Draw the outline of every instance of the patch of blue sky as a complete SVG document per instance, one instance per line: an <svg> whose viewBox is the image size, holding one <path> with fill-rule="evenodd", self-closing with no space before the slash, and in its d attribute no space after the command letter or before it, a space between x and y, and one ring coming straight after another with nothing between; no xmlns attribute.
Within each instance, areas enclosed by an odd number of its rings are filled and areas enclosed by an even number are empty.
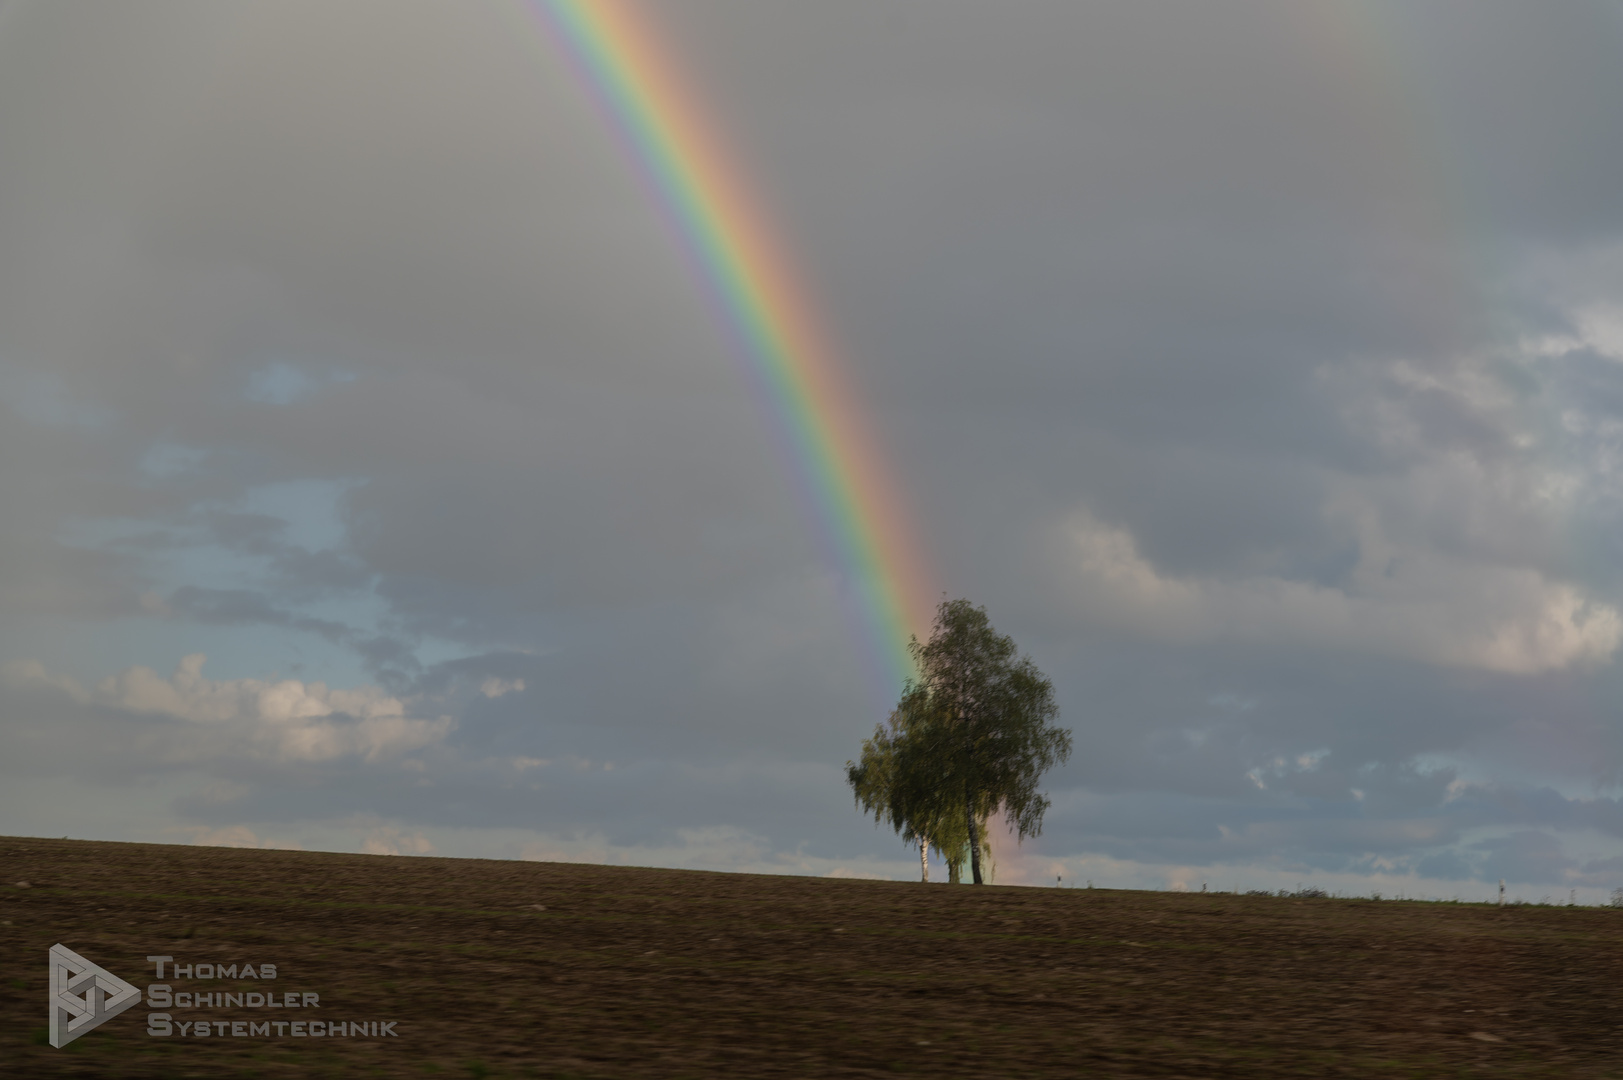
<svg viewBox="0 0 1623 1080"><path fill-rule="evenodd" d="M181 543L152 551L148 554L146 568L165 595L184 584L207 589L236 589L255 588L263 580L268 560L263 556L240 552L218 544L201 540L193 543Z"/></svg>
<svg viewBox="0 0 1623 1080"><path fill-rule="evenodd" d="M275 363L251 373L245 396L250 400L266 404L283 405L290 404L315 389L318 382L301 369L285 363Z"/></svg>
<svg viewBox="0 0 1623 1080"><path fill-rule="evenodd" d="M177 531L170 524L142 518L105 516L65 518L58 526L57 539L66 546L87 549L110 548L159 531L174 535Z"/></svg>
<svg viewBox="0 0 1623 1080"><path fill-rule="evenodd" d="M495 651L488 648L470 649L465 642L429 636L421 639L417 644L414 652L419 662L426 667L468 659Z"/></svg>
<svg viewBox="0 0 1623 1080"><path fill-rule="evenodd" d="M262 579L268 563L267 556L245 554L211 541L200 512L187 519L162 521L125 517L77 518L65 522L58 535L67 545L84 548L112 548L162 529L171 539L166 546L150 548L145 554L146 570L164 592L189 584L205 588L254 588ZM194 512L215 508L267 515L285 523L282 540L315 553L340 547L348 536L340 505L344 494L359 482L347 480L302 480L263 485L249 490L242 498L223 503L196 505Z"/></svg>
<svg viewBox="0 0 1623 1080"><path fill-rule="evenodd" d="M164 480L194 472L201 468L209 452L203 448L171 443L160 443L152 446L142 455L138 466L141 472L150 479Z"/></svg>
<svg viewBox="0 0 1623 1080"><path fill-rule="evenodd" d="M85 401L73 395L65 379L59 373L48 371L9 371L0 366L0 399L25 420L54 427L92 429L105 426L114 418L112 410Z"/></svg>
<svg viewBox="0 0 1623 1080"><path fill-rule="evenodd" d="M214 590L266 592L271 607L293 618L314 618L351 628L363 637L378 633L388 614L388 603L367 589L292 600L267 587L270 558L214 543L203 523L203 514L195 514L172 524L130 518L80 519L65 527L60 538L75 547L113 549L122 547L139 558L150 590L149 616L128 618L75 631L61 649L41 650L42 641L19 641L5 651L7 656L27 656L57 668L78 649L85 654L73 665L76 677L97 679L137 663L167 674L184 654L202 652L210 657L206 673L212 678L269 678L276 674L346 686L372 681L360 659L349 647L317 631L274 623L210 624L174 617L163 612L163 601L183 586ZM355 481L304 480L259 486L223 507L272 516L288 525L282 539L314 552L340 547L347 536L340 505L344 493ZM130 548L127 542L160 529L168 533L167 542Z"/></svg>
<svg viewBox="0 0 1623 1080"><path fill-rule="evenodd" d="M89 687L129 667L144 666L168 678L183 657L199 652L208 657L203 673L211 680L295 678L305 682L322 681L337 687L354 687L377 682L357 654L308 631L273 625L209 625L152 614L97 622L45 617L11 620L0 626L0 660L36 660L51 672L64 674Z"/></svg>
<svg viewBox="0 0 1623 1080"><path fill-rule="evenodd" d="M314 552L339 548L348 535L343 515L343 502L349 492L363 482L357 478L340 479L306 479L268 484L249 489L233 507L246 512L262 514L280 519L287 524L286 541Z"/></svg>
<svg viewBox="0 0 1623 1080"><path fill-rule="evenodd" d="M1412 759L1415 766L1422 773L1450 769L1455 773L1457 789L1473 786L1486 786L1496 788L1548 788L1568 799L1587 799L1602 795L1617 795L1621 785L1597 783L1594 778L1578 776L1552 768L1540 768L1516 759L1517 755L1500 752L1480 757L1467 754L1423 754Z"/></svg>
<svg viewBox="0 0 1623 1080"><path fill-rule="evenodd" d="M165 662L170 666L187 652L204 652L210 656L210 677L269 677L274 670L306 680L320 678L334 685L353 685L370 680L359 657L351 648L317 631L273 623L224 625L199 623L184 619L167 621L163 635L178 650ZM185 584L206 589L264 591L264 561L212 545L163 552L158 573L166 597ZM291 603L270 591L267 599L274 608L294 618L311 618L339 624L365 636L377 633L388 612L387 602L368 590ZM216 661L229 667L227 676L215 671Z"/></svg>
<svg viewBox="0 0 1623 1080"><path fill-rule="evenodd" d="M511 653L539 657L553 655L561 651L559 644L540 643L533 639L501 641L482 641L478 647L470 647L466 641L430 635L425 635L417 639L413 652L419 662L426 667L500 653Z"/></svg>
<svg viewBox="0 0 1623 1080"><path fill-rule="evenodd" d="M353 382L356 377L353 373L336 368L314 373L307 367L285 362L275 362L260 368L250 374L244 396L251 401L273 405L289 405L315 392L325 385Z"/></svg>
<svg viewBox="0 0 1623 1080"><path fill-rule="evenodd" d="M205 677L215 680L251 678L260 680L295 679L305 683L322 682L332 687L351 688L378 682L357 653L314 633L290 627L255 625L207 626L194 623L170 623L174 652L162 662L149 665L167 677L185 654L202 653L208 657L203 670Z"/></svg>
<svg viewBox="0 0 1623 1080"><path fill-rule="evenodd" d="M1623 839L1588 826L1566 827L1544 822L1473 827L1464 830L1446 850L1457 853L1476 868L1475 878L1497 891L1496 857L1514 856L1531 833L1552 836L1559 847L1545 850L1536 838L1533 845L1537 853L1570 860L1574 865L1567 867L1568 881L1532 881L1511 871L1507 874L1507 901L1537 902L1547 894L1559 894L1558 902L1565 903L1569 897L1562 890L1576 888L1579 904L1604 903L1616 887L1623 886L1623 871L1603 866L1586 872L1584 866L1623 858Z"/></svg>

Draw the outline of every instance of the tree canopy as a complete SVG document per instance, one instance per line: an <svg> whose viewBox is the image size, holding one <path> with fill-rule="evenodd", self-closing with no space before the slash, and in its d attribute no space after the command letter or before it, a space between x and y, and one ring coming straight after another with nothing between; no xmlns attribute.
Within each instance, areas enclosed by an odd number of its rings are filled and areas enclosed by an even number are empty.
<svg viewBox="0 0 1623 1080"><path fill-rule="evenodd" d="M963 800L937 783L923 757L933 738L929 715L918 706L926 703L905 697L886 725L876 727L873 737L864 741L858 762L847 762L847 774L859 807L919 846L923 878L928 881L928 847L935 846L949 866L949 881L956 883L969 853Z"/></svg>
<svg viewBox="0 0 1623 1080"><path fill-rule="evenodd" d="M847 762L848 778L860 807L922 845L933 840L946 854L967 844L974 882L982 883L981 853L986 819L1000 811L1019 839L1039 834L1050 800L1037 789L1043 772L1070 757L1071 733L1052 723L1058 716L1052 685L1029 658L1019 655L1013 640L994 631L984 609L962 599L941 602L929 642L912 639L910 647L919 675L907 683L887 729L881 725L864 745L861 763Z"/></svg>

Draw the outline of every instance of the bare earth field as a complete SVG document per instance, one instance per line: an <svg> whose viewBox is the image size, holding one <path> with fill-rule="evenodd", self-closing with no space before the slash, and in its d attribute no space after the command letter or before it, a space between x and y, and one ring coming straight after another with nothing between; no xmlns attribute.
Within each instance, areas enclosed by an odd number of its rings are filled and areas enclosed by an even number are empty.
<svg viewBox="0 0 1623 1080"><path fill-rule="evenodd" d="M0 838L0 1074L28 1077L855 1077L911 1073L984 1077L1623 1077L1623 911L1084 890L926 885L575 865ZM175 1021L396 1020L397 1038L268 1038L149 1036L143 1003L61 1050L46 1045L48 948L59 942L142 988L154 981L148 954L171 954L179 963L276 964L276 982L167 980L177 991L319 992L320 1009L170 1008Z"/></svg>

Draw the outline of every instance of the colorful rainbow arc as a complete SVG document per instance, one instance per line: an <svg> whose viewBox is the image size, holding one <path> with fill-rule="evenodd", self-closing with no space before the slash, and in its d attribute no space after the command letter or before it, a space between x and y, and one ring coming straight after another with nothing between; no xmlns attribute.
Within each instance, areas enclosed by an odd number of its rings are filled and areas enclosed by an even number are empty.
<svg viewBox="0 0 1623 1080"><path fill-rule="evenodd" d="M657 44L650 29L623 0L540 0L537 8L624 133L695 258L743 348L813 504L818 522L856 593L884 673L897 687L913 670L905 645L911 633L927 630L934 600L921 550L875 440L870 435L839 359L757 204L694 97Z"/></svg>

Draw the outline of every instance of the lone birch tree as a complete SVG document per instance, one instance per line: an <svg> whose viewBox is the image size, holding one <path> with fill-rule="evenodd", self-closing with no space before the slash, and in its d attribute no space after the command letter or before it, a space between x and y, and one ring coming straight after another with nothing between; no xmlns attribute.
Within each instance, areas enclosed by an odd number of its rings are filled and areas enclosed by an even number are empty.
<svg viewBox="0 0 1623 1080"><path fill-rule="evenodd" d="M906 685L887 732L882 726L864 744L861 764L848 762L848 777L861 807L923 846L933 834L945 854L947 837L967 848L974 884L983 883L982 854L987 819L1000 810L1019 840L1039 834L1050 800L1036 789L1043 772L1070 757L1071 733L1052 723L1058 716L1052 685L1028 657L1019 656L1013 640L994 631L984 610L961 598L939 604L930 642L911 641L909 647L920 674Z"/></svg>
<svg viewBox="0 0 1623 1080"><path fill-rule="evenodd" d="M961 598L940 603L930 642L909 644L920 674L908 695L927 700L937 734L930 754L944 790L961 792L974 884L982 884L980 824L1000 810L1019 840L1039 834L1050 800L1036 788L1044 771L1068 759L1073 745L1070 732L1051 723L1059 717L1051 683L1028 657L1019 656L1013 640L994 631L984 610Z"/></svg>

